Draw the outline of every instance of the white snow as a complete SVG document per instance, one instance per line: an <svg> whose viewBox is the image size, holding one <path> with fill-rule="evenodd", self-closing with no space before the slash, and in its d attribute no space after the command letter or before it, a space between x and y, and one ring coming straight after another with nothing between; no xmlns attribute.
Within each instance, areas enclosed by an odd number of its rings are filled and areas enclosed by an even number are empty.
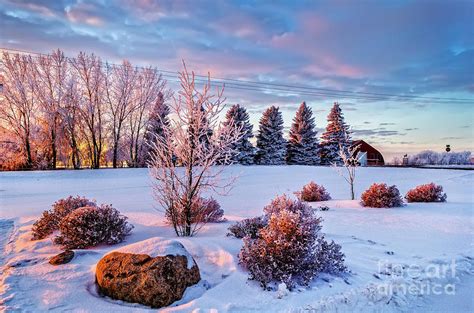
<svg viewBox="0 0 474 313"><path fill-rule="evenodd" d="M151 195L150 180L146 169L97 170L28 172L0 172L0 246L1 250L0 309L5 311L144 312L150 308L99 297L95 291L94 279L95 265L103 255L117 249L154 252L146 240L157 242L175 240L184 245L199 266L203 280L199 285L186 291L184 298L164 310L168 312L180 311L259 312L347 312L423 312L434 311L473 312L472 292L474 269L473 235L474 231L474 171L456 170L399 168L359 168L355 185L357 196L374 182L384 182L397 185L402 195L418 184L434 182L443 186L448 196L448 203L408 204L402 208L386 209L362 208L357 201L349 201L349 185L330 167L278 166L233 166L225 174L240 174L236 186L227 197L213 195L225 211L227 223L207 224L195 238L176 238L172 229L165 224L162 213L157 211ZM226 236L227 228L234 222L243 218L261 215L263 207L275 196L284 193L291 195L311 180L326 187L334 200L312 204L315 208L326 204L331 210L317 212L324 218L323 231L327 237L341 244L350 273L341 277L322 275L315 280L309 288L300 288L283 295L282 291L263 291L257 283L247 280L247 274L238 264L238 253L242 244L241 240ZM35 219L55 201L69 195L80 195L96 199L98 203L110 203L128 217L135 228L125 242L114 246L102 246L87 250L75 250L76 256L69 264L53 267L47 263L48 259L62 250L52 244L51 238L31 242L31 226ZM442 291L440 295L434 294L440 287ZM450 295L453 285L456 294ZM419 287L413 292L403 291Z"/></svg>
<svg viewBox="0 0 474 313"><path fill-rule="evenodd" d="M110 252L117 252L137 254L145 254L151 257L164 256L171 255L175 256L179 255L187 257L187 268L190 269L194 266L194 261L192 257L189 253L181 243L175 240L168 240L164 238L154 237L149 239L137 242L120 248Z"/></svg>

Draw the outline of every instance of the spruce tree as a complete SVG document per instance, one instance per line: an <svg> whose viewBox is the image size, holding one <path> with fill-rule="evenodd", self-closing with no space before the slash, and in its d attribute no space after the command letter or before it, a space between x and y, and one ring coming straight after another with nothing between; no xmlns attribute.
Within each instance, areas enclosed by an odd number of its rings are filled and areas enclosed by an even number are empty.
<svg viewBox="0 0 474 313"><path fill-rule="evenodd" d="M286 148L286 142L283 136L283 122L282 115L278 108L273 105L264 112L259 125L259 132L257 136L257 146L256 163L266 165L272 165L285 164Z"/></svg>
<svg viewBox="0 0 474 313"><path fill-rule="evenodd" d="M249 115L244 107L242 107L238 104L234 104L227 112L226 115L226 119L224 122L224 126L229 126L235 129L241 129L243 134L241 138L230 147L235 151L229 156L230 162L248 165L253 163L255 154L255 150L254 146L250 142L250 140L253 136L253 126L249 120Z"/></svg>
<svg viewBox="0 0 474 313"><path fill-rule="evenodd" d="M347 151L351 144L349 126L345 123L343 114L339 104L336 102L332 108L330 113L327 118L328 123L325 131L321 137L322 141L321 148L321 160L323 164L330 164L334 163L341 164L342 162L339 152L340 148L341 147Z"/></svg>
<svg viewBox="0 0 474 313"><path fill-rule="evenodd" d="M290 164L311 165L315 165L320 163L318 140L316 136L317 132L315 129L315 121L311 110L304 101L298 109L294 118L292 126L289 133L289 138L287 148L287 163Z"/></svg>

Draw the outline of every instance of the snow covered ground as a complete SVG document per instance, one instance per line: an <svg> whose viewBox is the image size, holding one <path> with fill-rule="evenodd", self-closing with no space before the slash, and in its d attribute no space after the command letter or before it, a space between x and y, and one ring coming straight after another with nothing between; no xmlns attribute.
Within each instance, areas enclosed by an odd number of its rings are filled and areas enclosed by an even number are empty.
<svg viewBox="0 0 474 313"><path fill-rule="evenodd" d="M397 185L402 194L418 184L434 182L443 186L448 196L448 202L439 204L409 204L402 208L386 209L362 208L357 201L348 201L349 189L345 182L332 168L323 167L283 166L249 167L233 166L225 174L240 174L236 186L227 197L215 196L225 210L228 223L208 224L196 237L178 239L194 257L201 270L202 282L186 291L184 299L162 311L277 312L473 312L474 264L473 236L474 232L474 171L395 168L360 168L356 184L357 196L373 182L384 182ZM164 224L162 214L154 209L147 169L23 172L0 172L0 247L1 251L0 309L13 312L69 311L78 312L143 312L151 309L139 305L127 304L98 296L94 284L95 263L108 251L154 237L166 239L174 238L173 231ZM300 288L279 299L275 291L264 291L254 282L247 280L247 273L239 267L237 256L243 241L226 236L228 226L237 220L262 214L263 206L277 195L285 193L291 195L311 180L324 185L334 200L312 204L315 208L323 204L331 207L329 211L317 212L324 218L323 232L342 246L350 273L342 277L320 276L308 289ZM32 222L56 200L70 195L81 195L96 199L98 203L111 203L130 219L135 228L132 235L124 243L114 246L103 246L87 250L76 250L76 256L70 264L54 267L47 263L49 258L61 250L48 239L30 242Z"/></svg>

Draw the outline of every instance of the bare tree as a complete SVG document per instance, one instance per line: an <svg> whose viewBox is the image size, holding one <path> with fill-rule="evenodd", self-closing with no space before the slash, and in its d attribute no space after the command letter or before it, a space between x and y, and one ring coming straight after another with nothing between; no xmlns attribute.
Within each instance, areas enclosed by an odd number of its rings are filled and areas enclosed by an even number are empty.
<svg viewBox="0 0 474 313"><path fill-rule="evenodd" d="M79 81L79 98L80 116L86 127L84 127L85 137L89 154L90 164L92 168L99 168L102 155L105 135L104 104L104 76L101 59L92 54L88 55L82 52L71 62Z"/></svg>
<svg viewBox="0 0 474 313"><path fill-rule="evenodd" d="M164 136L158 136L151 144L153 148L150 164L150 173L153 180L153 190L155 199L165 211L167 218L178 236L192 236L200 229L205 222L200 211L204 209L195 204L203 192L210 191L225 193L231 186L234 179L222 180L221 175L225 165L215 166L219 160L230 155L229 151L235 142L239 140L243 133L241 129L236 130L232 125L224 125L217 120L224 104L223 89L217 89L217 95L211 94L210 77L201 91L197 89L195 83L194 72L189 73L183 61L184 68L179 77L181 85L181 90L170 105L171 116L169 123L164 124Z"/></svg>
<svg viewBox="0 0 474 313"><path fill-rule="evenodd" d="M106 77L105 81L106 99L110 116L110 123L112 139L113 155L113 168L117 167L119 147L122 135L122 129L126 120L134 110L140 106L136 105L133 96L138 70L132 66L130 62L124 60L121 66L116 66L118 65L106 66Z"/></svg>
<svg viewBox="0 0 474 313"><path fill-rule="evenodd" d="M3 98L0 104L0 119L4 121L5 125L11 130L22 144L22 150L25 157L26 167L31 168L33 165L32 144L33 128L35 116L35 111L37 106L36 99L34 95L34 86L33 61L31 56L17 54L13 55L3 52L1 72L4 79Z"/></svg>
<svg viewBox="0 0 474 313"><path fill-rule="evenodd" d="M64 104L64 100L68 69L68 61L63 52L59 50L55 50L51 55L42 55L38 57L38 63L34 66L35 74L35 86L34 90L42 112L42 119L44 124L47 141L49 148L49 167L55 169L57 161L57 147L60 134L60 128L61 122L60 109Z"/></svg>
<svg viewBox="0 0 474 313"><path fill-rule="evenodd" d="M143 166L144 157L142 153L144 149L144 135L149 122L150 114L153 109L159 101L163 101L170 97L170 92L166 90L166 82L155 68L148 67L140 71L137 76L134 92L134 98L135 108L129 116L128 121L129 132L128 133L129 166L134 167Z"/></svg>
<svg viewBox="0 0 474 313"><path fill-rule="evenodd" d="M353 146L346 148L342 145L339 145L339 151L338 153L343 165L346 170L345 174L338 166L336 161L332 164L333 166L340 176L342 176L350 186L351 196L351 200L355 200L355 194L354 187L356 176L356 169L360 164L359 158L357 154L360 145Z"/></svg>

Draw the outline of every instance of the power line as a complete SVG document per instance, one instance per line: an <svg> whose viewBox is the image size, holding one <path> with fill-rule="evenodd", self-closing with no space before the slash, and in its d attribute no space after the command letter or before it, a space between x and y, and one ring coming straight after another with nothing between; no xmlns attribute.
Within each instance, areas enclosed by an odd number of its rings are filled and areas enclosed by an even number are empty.
<svg viewBox="0 0 474 313"><path fill-rule="evenodd" d="M378 93L330 89L306 86L301 86L285 84L269 83L257 81L212 77L213 84L225 84L226 88L241 90L264 92L272 91L293 94L312 96L320 98L327 97L331 97L362 100L375 101L387 100L408 101L418 100L422 103L430 103L434 104L453 103L460 104L473 102L474 99L458 98L433 97L414 95L400 95L384 93ZM154 67L149 67L164 76L176 79L177 72L161 69ZM50 56L50 54L45 54L16 49L6 48L0 48L1 50L11 51L41 56ZM208 75L195 74L196 80L200 82L207 81ZM102 65L122 66L121 64L106 62L108 61L101 61ZM139 69L146 69L147 67L142 66L133 66ZM70 57L65 58L69 60L74 60Z"/></svg>

